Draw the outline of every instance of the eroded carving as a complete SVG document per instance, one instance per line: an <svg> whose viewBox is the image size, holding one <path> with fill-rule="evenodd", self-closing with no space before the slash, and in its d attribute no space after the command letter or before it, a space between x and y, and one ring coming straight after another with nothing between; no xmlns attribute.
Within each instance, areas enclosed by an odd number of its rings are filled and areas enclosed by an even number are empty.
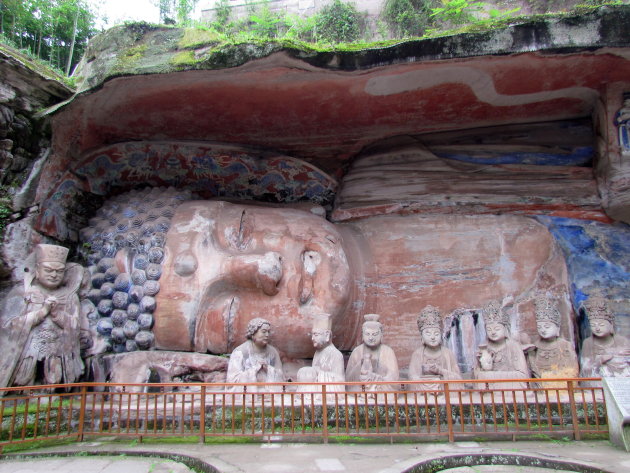
<svg viewBox="0 0 630 473"><path fill-rule="evenodd" d="M379 321L379 314L365 314L362 330L362 337L363 343L353 350L348 361L346 372L346 380L363 382L367 383L385 381L399 381L399 370L396 356L392 348L382 343L383 335L383 326ZM395 389L389 385L368 385L365 390L376 391L383 391ZM348 390L361 390L359 385L348 386Z"/></svg>
<svg viewBox="0 0 630 473"><path fill-rule="evenodd" d="M610 309L608 302L604 297L594 295L584 302L582 307L586 314L590 324L592 335L583 341L581 353L581 364L580 377L594 377L605 376L609 377L630 376L630 340L625 337L615 334L614 315Z"/></svg>
<svg viewBox="0 0 630 473"><path fill-rule="evenodd" d="M509 337L508 320L506 313L497 301L491 301L482 311L486 330L487 344L481 344L477 355L478 361L474 373L477 379L510 379L529 378L529 371L521 343ZM512 383L511 387L502 383L500 387L513 388L526 387L526 383Z"/></svg>
<svg viewBox="0 0 630 473"><path fill-rule="evenodd" d="M421 312L417 320L418 329L422 339L422 346L412 354L408 375L410 380L420 380L424 381L448 379L461 379L461 372L453 352L442 344L442 319L438 309L432 306L427 306ZM440 389L441 384L423 384L409 385L413 388L420 389Z"/></svg>
<svg viewBox="0 0 630 473"><path fill-rule="evenodd" d="M284 378L282 368L282 364L278 350L269 344L271 332L271 324L267 320L260 318L254 318L249 322L246 335L247 340L232 352L228 366L226 382L231 383L266 383L283 382ZM247 391L257 391L257 387L253 386Z"/></svg>
<svg viewBox="0 0 630 473"><path fill-rule="evenodd" d="M576 377L579 372L577 357L573 344L559 336L560 326L560 314L554 301L543 295L539 295L535 300L536 314L536 325L539 338L535 341L532 349L527 351L527 358L533 377L542 378L551 378ZM565 385L567 383L559 383L558 387ZM549 382L544 384L549 387Z"/></svg>
<svg viewBox="0 0 630 473"><path fill-rule="evenodd" d="M7 317L3 324L3 341L2 386L24 386L39 383L52 384L76 382L85 370L80 351L90 345L89 329L85 320L81 316L78 293L84 278L84 268L77 263L66 263L68 249L57 245L39 244L26 262L23 295L24 304L19 308L14 308L13 316Z"/></svg>

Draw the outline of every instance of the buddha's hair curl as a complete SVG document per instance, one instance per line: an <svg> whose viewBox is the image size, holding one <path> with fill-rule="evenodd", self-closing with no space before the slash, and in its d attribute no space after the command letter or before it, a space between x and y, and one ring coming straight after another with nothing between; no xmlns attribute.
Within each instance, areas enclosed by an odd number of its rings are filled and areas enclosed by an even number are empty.
<svg viewBox="0 0 630 473"><path fill-rule="evenodd" d="M192 197L188 191L180 191L173 188L149 188L142 190L133 190L110 198L89 221L89 227L80 230L80 251L86 258L91 276L92 290L86 291L83 299L91 301L98 308L92 322L100 336L106 339L114 352L120 352L151 349L154 339L151 329L155 304L150 302L159 290L159 280L161 276L166 232L170 226L170 219L174 214L176 207ZM124 332L118 329L113 336L111 326L117 326L128 319L143 321L137 331L134 324L129 324ZM116 257L122 251L129 266L126 272L117 272ZM137 303L143 307L139 316ZM157 220L148 225L150 219ZM116 321L111 320L114 312ZM111 282L112 290L107 290ZM164 205L170 210L165 211Z"/></svg>
<svg viewBox="0 0 630 473"><path fill-rule="evenodd" d="M270 322L263 318L258 317L251 320L248 324L246 334L246 339L251 340L256 332L265 324L271 326Z"/></svg>

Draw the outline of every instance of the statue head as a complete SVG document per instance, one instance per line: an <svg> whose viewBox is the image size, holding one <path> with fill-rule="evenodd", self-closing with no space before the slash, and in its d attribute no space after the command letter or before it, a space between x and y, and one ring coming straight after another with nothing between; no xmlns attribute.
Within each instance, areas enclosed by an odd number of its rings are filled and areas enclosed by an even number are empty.
<svg viewBox="0 0 630 473"><path fill-rule="evenodd" d="M421 312L417 320L417 325L422 337L423 344L431 348L436 348L441 345L442 339L442 320L438 309L432 306L426 306Z"/></svg>
<svg viewBox="0 0 630 473"><path fill-rule="evenodd" d="M543 340L550 340L559 337L560 321L560 313L553 301L543 295L538 295L535 300L536 311L535 312L537 328L538 333Z"/></svg>
<svg viewBox="0 0 630 473"><path fill-rule="evenodd" d="M332 340L331 323L331 319L330 314L317 314L313 316L313 321L311 335L313 345L316 350L321 350L330 344Z"/></svg>
<svg viewBox="0 0 630 473"><path fill-rule="evenodd" d="M607 299L598 295L594 295L582 303L582 307L586 314L587 315L593 336L597 338L604 338L614 334L614 315L610 309Z"/></svg>
<svg viewBox="0 0 630 473"><path fill-rule="evenodd" d="M376 348L381 345L383 332L382 325L379 320L380 316L377 314L364 314L364 322L362 328L362 338L365 345L370 348Z"/></svg>
<svg viewBox="0 0 630 473"><path fill-rule="evenodd" d="M67 248L56 245L42 244L38 244L35 249L36 261L35 278L40 285L47 289L56 289L62 284L65 273L67 255L69 250Z"/></svg>
<svg viewBox="0 0 630 473"><path fill-rule="evenodd" d="M194 350L201 352L225 353L233 348L249 317L264 317L283 328L292 344L307 347L312 313L328 313L333 318L342 314L350 297L350 269L346 258L341 235L335 227L320 216L303 210L239 205L220 201L190 201L180 205L172 220L165 250L166 255L160 293L157 298L155 332L158 345L176 346L178 337L187 335L188 327L194 327ZM179 334L173 330L173 318L177 319ZM200 289L190 292L191 285ZM159 310L168 305L163 314Z"/></svg>
<svg viewBox="0 0 630 473"><path fill-rule="evenodd" d="M490 342L500 342L504 340L508 337L508 333L507 329L508 321L507 316L497 301L492 301L483 308L482 313L483 314L487 337Z"/></svg>
<svg viewBox="0 0 630 473"><path fill-rule="evenodd" d="M248 324L246 335L247 339L252 341L257 347L263 348L268 345L271 331L271 324L266 320L262 318L253 318Z"/></svg>

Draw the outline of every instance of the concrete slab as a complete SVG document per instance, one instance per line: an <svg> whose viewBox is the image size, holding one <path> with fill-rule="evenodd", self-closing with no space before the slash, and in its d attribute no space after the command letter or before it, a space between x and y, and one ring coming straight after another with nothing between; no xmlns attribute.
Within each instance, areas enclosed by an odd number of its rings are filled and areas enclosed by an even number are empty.
<svg viewBox="0 0 630 473"><path fill-rule="evenodd" d="M541 441L369 444L258 444L153 444L93 441L25 452L22 457L31 455L29 463L6 454L0 460L0 473L49 473L54 470L72 473L91 473L98 460L113 460L109 457L37 458L36 455L92 454L96 455L119 454L110 471L97 469L98 473L144 473L187 472L192 470L174 470L185 466L185 459L194 460L209 472L230 473L322 473L339 471L351 473L405 473L420 464L440 460L446 469L450 466L459 468L448 473L546 473L551 464L559 471L628 473L630 465L630 454L606 441ZM161 455L173 454L181 462L172 464L161 458L136 457L139 455ZM520 455L520 466L503 463ZM475 464L481 454L489 466L479 466ZM536 465L528 465L521 460L535 458ZM131 460L142 462L132 466L122 462ZM459 464L449 465L450 460L458 460ZM42 469L33 469L44 464Z"/></svg>

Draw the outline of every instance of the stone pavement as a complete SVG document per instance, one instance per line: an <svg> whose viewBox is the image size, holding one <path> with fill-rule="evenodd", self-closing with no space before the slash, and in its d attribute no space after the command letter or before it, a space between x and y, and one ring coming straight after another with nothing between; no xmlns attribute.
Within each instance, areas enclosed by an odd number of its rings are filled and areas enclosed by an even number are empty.
<svg viewBox="0 0 630 473"><path fill-rule="evenodd" d="M544 473L557 470L564 471L627 473L630 469L630 454L613 446L607 441L587 441L573 442L543 440L539 441L430 443L364 444L261 443L233 444L155 444L128 442L94 441L22 452L19 459L6 454L0 461L0 473L127 473L182 473L194 471L185 465L197 466L197 471L228 473L321 473L334 472L357 473L386 473L421 472L423 465L436 465L436 459L444 467L453 469L433 470L454 473ZM477 460L482 454L485 465L491 462L494 466L475 466ZM520 466L502 464L513 460L518 455ZM165 458L157 458L137 455L161 455ZM54 456L42 458L42 454Z"/></svg>

